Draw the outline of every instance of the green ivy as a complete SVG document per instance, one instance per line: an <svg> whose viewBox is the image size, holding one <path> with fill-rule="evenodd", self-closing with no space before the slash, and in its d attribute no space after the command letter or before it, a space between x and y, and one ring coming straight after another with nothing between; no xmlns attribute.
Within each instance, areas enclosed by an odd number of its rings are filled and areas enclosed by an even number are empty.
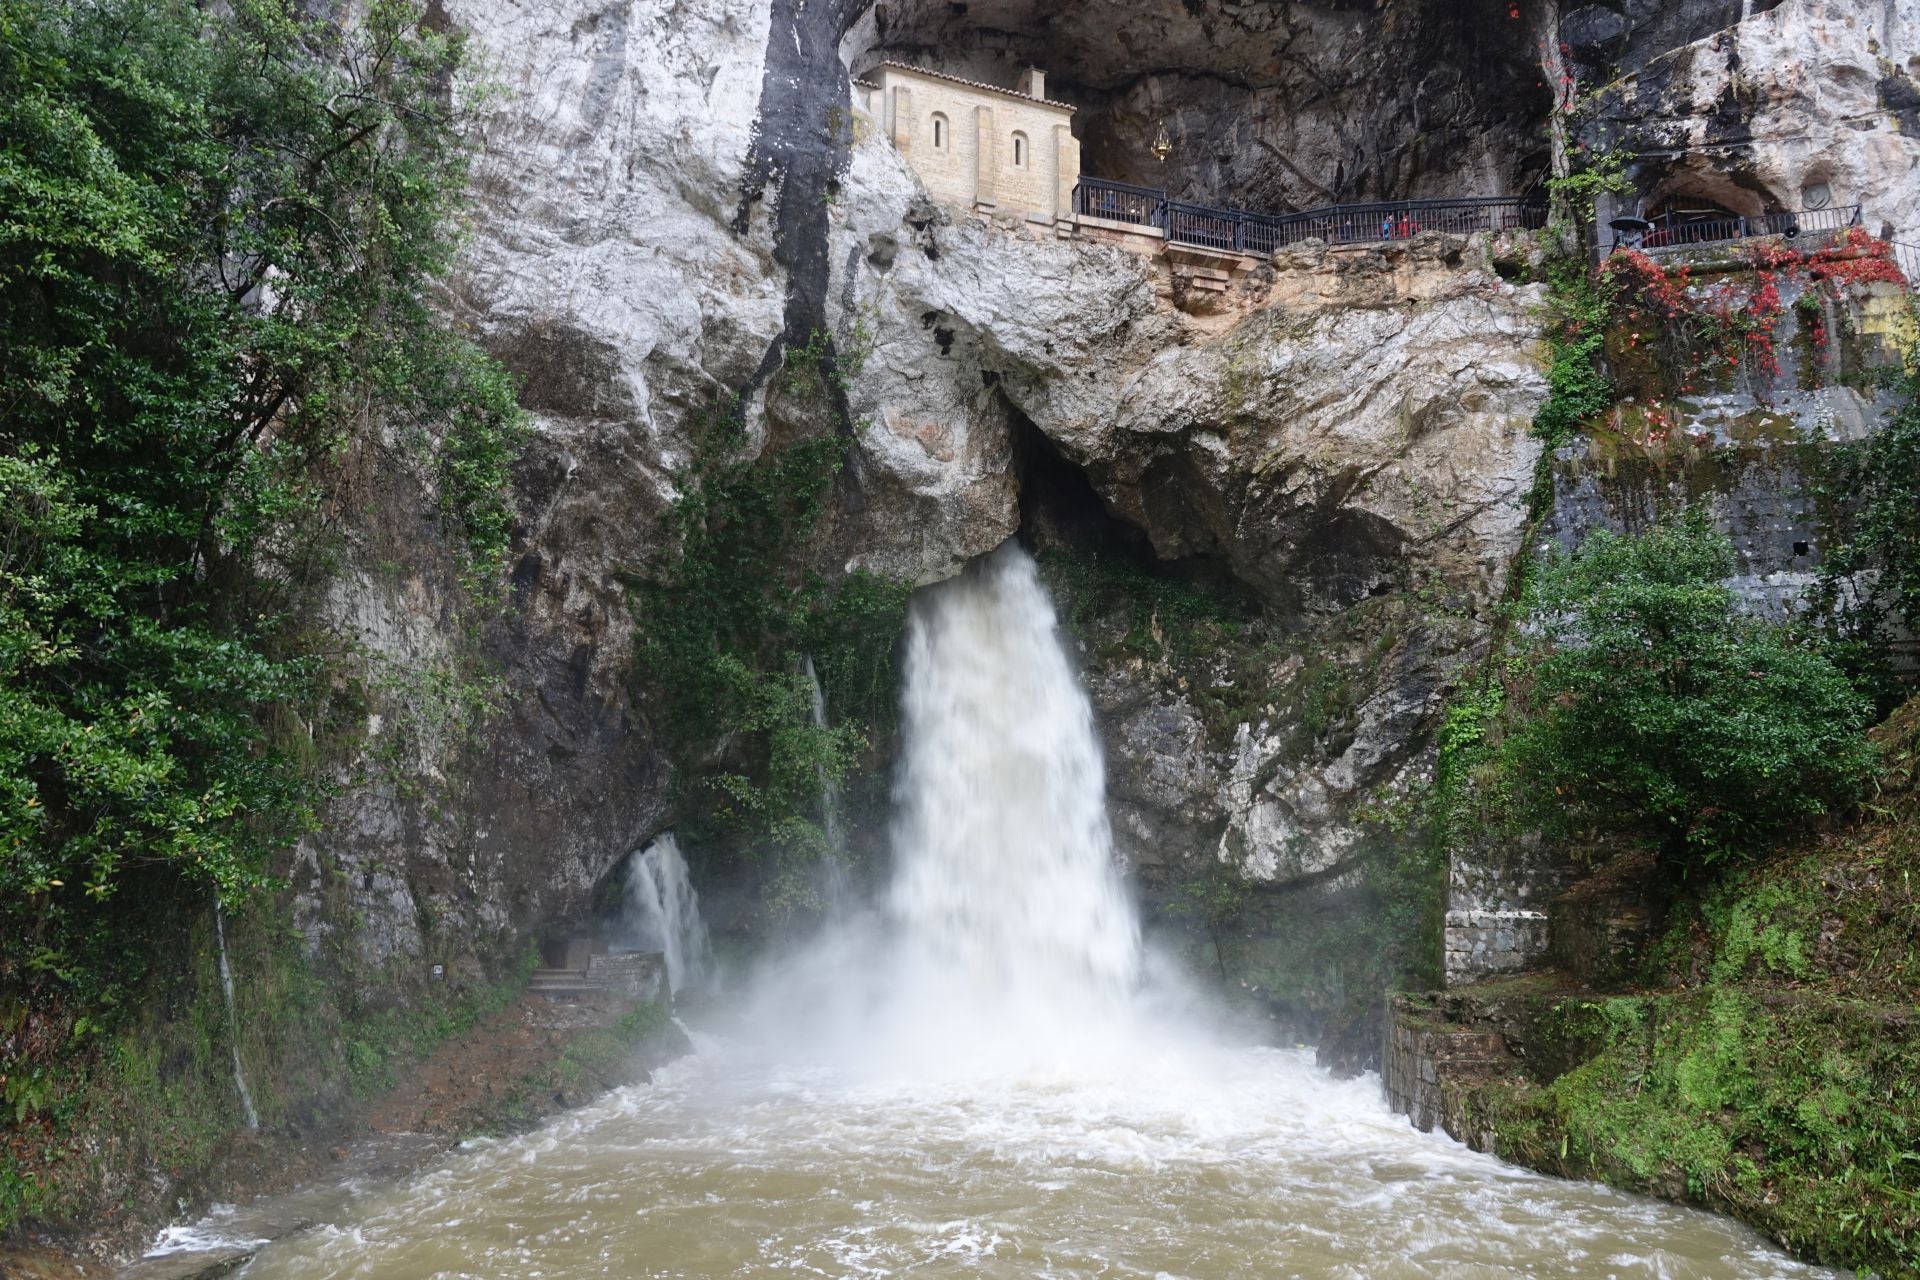
<svg viewBox="0 0 1920 1280"><path fill-rule="evenodd" d="M1547 374L1549 396L1535 416L1534 433L1553 447L1569 441L1579 427L1593 420L1612 406L1617 394L1611 379L1602 371L1600 363L1613 304L1613 292L1606 279L1589 271L1583 259L1560 259L1549 267L1550 362Z"/></svg>
<svg viewBox="0 0 1920 1280"><path fill-rule="evenodd" d="M1634 189L1626 173L1626 153L1616 150L1595 154L1583 144L1577 147L1568 174L1547 179L1547 187L1555 208L1569 213L1580 227L1591 227L1595 221L1598 198L1604 194L1626 194Z"/></svg>
<svg viewBox="0 0 1920 1280"><path fill-rule="evenodd" d="M819 806L822 779L839 785L860 769L865 753L892 732L896 648L911 586L861 571L832 584L805 567L803 552L814 533L845 446L836 436L819 437L755 451L732 404L716 403L695 424L693 460L674 477L680 495L667 516L667 539L678 555L654 580L636 585L636 677L678 770L687 818L710 829L716 841L746 848L771 863L767 905L779 916L812 907L809 871L829 849ZM804 662L811 656L834 718L826 726L815 726ZM816 366L825 355L801 351L789 357Z"/></svg>

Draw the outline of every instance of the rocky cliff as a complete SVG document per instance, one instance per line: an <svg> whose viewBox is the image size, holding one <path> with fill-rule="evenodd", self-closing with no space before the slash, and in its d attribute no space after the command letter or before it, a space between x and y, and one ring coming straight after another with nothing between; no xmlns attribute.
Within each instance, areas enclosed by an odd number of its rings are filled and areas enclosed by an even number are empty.
<svg viewBox="0 0 1920 1280"><path fill-rule="evenodd" d="M1087 171L1203 201L1279 211L1341 200L1532 192L1572 164L1621 174L1608 214L1710 204L1737 214L1861 205L1864 230L1920 246L1920 0L1468 0L941 0L431 0L428 25L463 30L484 54L472 235L443 306L518 378L533 434L517 470L510 568L492 601L435 541L431 493L400 439L362 460L331 518L342 550L321 610L340 675L311 754L343 785L282 871L290 893L230 928L238 999L221 1008L207 916L149 1000L155 1061L133 1081L127 1131L182 1129L177 1078L193 1079L198 1146L89 1150L99 1205L120 1202L146 1166L192 1166L235 1123L227 1047L207 1027L229 1025L273 1127L325 1134L350 1093L424 1042L407 1020L445 1024L519 982L532 940L577 927L623 857L683 816L670 749L634 598L676 561L672 508L717 414L763 456L826 440L842 459L811 538L790 551L828 583L860 571L923 586L1016 535L1035 545L1100 713L1118 846L1150 907L1304 1035L1347 1020L1351 1066L1376 1048L1383 948L1415 941L1433 967L1519 964L1544 943L1553 851L1461 849L1444 869L1406 821L1435 764L1434 737L1452 684L1488 647L1516 565L1536 546L1702 501L1735 538L1749 602L1777 610L1806 586L1826 532L1802 494L1806 440L1867 432L1882 407L1864 375L1910 338L1888 280L1804 310L1782 292L1770 376L1706 390L1647 381L1603 423L1548 455L1529 427L1548 394L1554 318L1542 267L1563 237L1523 233L1296 246L1218 280L1082 230L940 206L856 102L852 79L891 58L1005 85L1029 62L1049 69L1049 94L1076 103ZM889 743L864 752L868 796L883 794ZM150 1208L193 1186L189 1172L145 1187ZM1617 375L1635 365L1630 333L1607 352ZM1147 149L1163 123L1174 147L1163 161ZM1442 938L1441 889L1461 914Z"/></svg>
<svg viewBox="0 0 1920 1280"><path fill-rule="evenodd" d="M1865 16L1833 4L1359 6L1114 0L1053 16L1034 4L801 3L797 0L528 5L453 0L445 14L490 51L491 82L472 242L450 306L520 377L538 430L518 476L521 517L508 599L482 640L502 696L473 733L423 741L406 764L430 785L367 788L343 800L294 873L311 943L346 942L369 960L470 959L583 910L596 879L670 817L667 762L637 703L628 588L660 561L662 516L711 397L735 394L754 440L841 432L847 459L818 543L818 565L934 581L1033 522L1035 448L1123 533L1141 566L1222 583L1249 608L1245 645L1206 671L1085 637L1107 729L1126 856L1147 869L1225 858L1265 884L1338 884L1363 824L1421 774L1449 675L1477 652L1523 535L1538 449L1526 429L1543 396L1541 295L1528 243L1427 237L1361 250L1298 249L1238 279L1229 296L1196 298L1154 258L932 205L904 161L851 104L849 76L888 56L1002 81L1027 60L1051 66L1055 95L1077 97L1090 170L1157 181L1202 197L1284 208L1336 198L1524 190L1547 174L1550 113L1583 93L1575 133L1644 149L1642 187L1712 172L1711 186L1791 199L1816 184L1897 224L1912 215L1914 135L1900 125L1916 11L1894 1ZM431 570L381 573L371 537L335 601L367 646L418 668L460 647ZM794 404L771 376L789 353L816 339L860 358L824 408ZM1141 141L1163 117L1177 141L1163 179Z"/></svg>

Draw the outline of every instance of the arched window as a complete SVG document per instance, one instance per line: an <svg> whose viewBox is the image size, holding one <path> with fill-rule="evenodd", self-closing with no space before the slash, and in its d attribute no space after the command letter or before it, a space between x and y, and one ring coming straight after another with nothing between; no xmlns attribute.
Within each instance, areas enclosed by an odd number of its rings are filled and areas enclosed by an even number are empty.
<svg viewBox="0 0 1920 1280"><path fill-rule="evenodd" d="M931 118L931 129L932 145L935 150L946 150L948 143L948 124L947 117L940 113L934 113Z"/></svg>
<svg viewBox="0 0 1920 1280"><path fill-rule="evenodd" d="M1017 169L1025 169L1028 165L1028 140L1024 133L1016 131L1012 135L1012 166Z"/></svg>

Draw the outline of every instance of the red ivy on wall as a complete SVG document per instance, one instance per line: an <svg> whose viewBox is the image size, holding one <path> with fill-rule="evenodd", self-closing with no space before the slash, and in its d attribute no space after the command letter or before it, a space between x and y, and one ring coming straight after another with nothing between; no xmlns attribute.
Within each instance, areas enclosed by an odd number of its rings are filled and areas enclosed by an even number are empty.
<svg viewBox="0 0 1920 1280"><path fill-rule="evenodd" d="M1781 371L1774 338L1785 309L1781 289L1783 278L1804 278L1803 299L1815 290L1839 301L1848 286L1880 282L1906 285L1906 279L1893 259L1891 246L1860 228L1847 228L1813 250L1801 251L1783 240L1756 240L1745 248L1753 273L1751 287L1728 279L1703 288L1693 283L1690 266L1682 263L1669 270L1644 252L1627 248L1611 255L1600 270L1619 304L1649 312L1669 345L1684 353L1684 370L1678 380L1681 393L1690 393L1702 378L1737 371L1742 365L1771 378ZM1809 337L1816 350L1824 350L1830 340L1820 308L1809 308ZM1639 345L1640 333L1631 333L1629 346Z"/></svg>

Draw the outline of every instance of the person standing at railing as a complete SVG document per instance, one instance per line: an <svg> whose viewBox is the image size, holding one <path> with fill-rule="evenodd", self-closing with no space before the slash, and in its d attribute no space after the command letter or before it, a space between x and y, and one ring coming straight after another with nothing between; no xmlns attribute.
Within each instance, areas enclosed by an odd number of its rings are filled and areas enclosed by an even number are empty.
<svg viewBox="0 0 1920 1280"><path fill-rule="evenodd" d="M1393 233L1393 220L1391 214L1387 214L1383 219L1381 225L1381 233L1380 237L1382 241L1391 240Z"/></svg>

